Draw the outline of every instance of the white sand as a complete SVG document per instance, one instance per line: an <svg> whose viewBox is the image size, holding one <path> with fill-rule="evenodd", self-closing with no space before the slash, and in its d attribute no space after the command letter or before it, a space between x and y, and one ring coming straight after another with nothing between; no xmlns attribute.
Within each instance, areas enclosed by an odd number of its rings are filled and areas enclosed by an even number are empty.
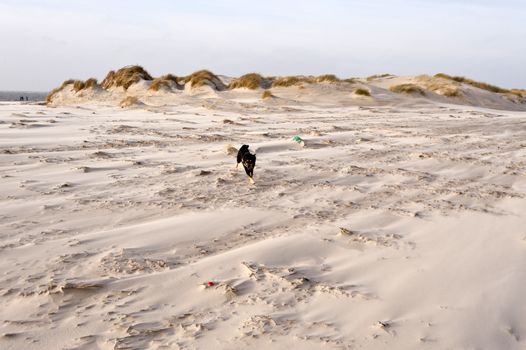
<svg viewBox="0 0 526 350"><path fill-rule="evenodd" d="M433 97L427 99L389 94L379 83L366 85L378 95L372 98L352 96L350 89L321 84L314 88L272 89L277 99L259 100L260 91L199 92L143 96L144 106L128 109L115 108L122 95L75 106L56 107L11 103L0 104L0 349L301 349L523 349L526 345L526 184L526 112L512 111L525 108L473 90L481 106L490 102L498 111ZM250 186L242 169L235 170L235 159L224 151L229 144L238 147L245 142L257 151L256 184ZM290 140L297 134L305 140L304 148Z"/></svg>

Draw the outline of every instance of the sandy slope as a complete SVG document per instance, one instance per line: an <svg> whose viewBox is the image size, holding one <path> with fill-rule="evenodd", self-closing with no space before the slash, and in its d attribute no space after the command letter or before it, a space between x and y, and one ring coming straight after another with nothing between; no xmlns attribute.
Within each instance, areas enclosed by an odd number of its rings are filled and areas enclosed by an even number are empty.
<svg viewBox="0 0 526 350"><path fill-rule="evenodd" d="M207 349L267 348L338 349L523 349L526 343L526 309L523 298L526 282L526 113L441 104L413 99L367 106L368 102L339 103L340 94L323 93L321 86L317 99L305 97L306 92L286 90L290 100L261 101L247 92L181 94L176 105L162 100L133 109L114 108L105 102L53 108L36 105L0 104L0 349L107 349L184 348ZM248 142L258 153L254 187L225 150L229 143L237 147ZM290 140L295 134L304 137L305 148Z"/></svg>

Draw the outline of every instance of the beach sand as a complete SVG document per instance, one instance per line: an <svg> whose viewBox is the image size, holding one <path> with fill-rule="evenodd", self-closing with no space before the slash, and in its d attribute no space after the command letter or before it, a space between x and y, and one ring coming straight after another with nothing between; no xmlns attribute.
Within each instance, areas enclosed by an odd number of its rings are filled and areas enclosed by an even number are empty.
<svg viewBox="0 0 526 350"><path fill-rule="evenodd" d="M395 97L382 90L381 83L368 86L378 98L356 97L344 88L336 94L328 83L313 89L272 89L276 98L260 100L261 92L231 91L219 93L205 89L172 97L152 94L135 107L119 109L116 98L57 104L54 108L36 104L0 103L0 348L5 349L426 349L523 349L526 344L526 311L523 299L526 281L526 113L503 104L499 110L438 99ZM229 147L237 148L246 143L257 153L254 186L250 183ZM498 108L498 101L482 93L476 97ZM297 134L305 141L301 144L291 140Z"/></svg>

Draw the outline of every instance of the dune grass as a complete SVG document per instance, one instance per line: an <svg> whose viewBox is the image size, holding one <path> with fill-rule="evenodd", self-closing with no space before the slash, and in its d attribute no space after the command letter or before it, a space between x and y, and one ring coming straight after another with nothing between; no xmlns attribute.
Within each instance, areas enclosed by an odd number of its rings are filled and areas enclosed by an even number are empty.
<svg viewBox="0 0 526 350"><path fill-rule="evenodd" d="M264 92L263 90L262 97L260 98L265 99L271 98L275 97L270 90L265 90Z"/></svg>
<svg viewBox="0 0 526 350"><path fill-rule="evenodd" d="M354 94L364 96L371 96L370 91L366 89L362 88L357 88L359 89L354 90Z"/></svg>
<svg viewBox="0 0 526 350"><path fill-rule="evenodd" d="M341 80L342 82L351 83L349 84L354 84L358 82L359 80L359 78L354 78L354 77L352 78L348 78Z"/></svg>
<svg viewBox="0 0 526 350"><path fill-rule="evenodd" d="M304 76L300 75L296 76L290 76L276 77L272 78L272 87L287 87L300 85L305 83L308 84L320 83L327 82L332 83L343 82L336 75L332 74L326 74L318 76Z"/></svg>
<svg viewBox="0 0 526 350"><path fill-rule="evenodd" d="M120 69L116 71L110 71L102 82L101 86L105 89L108 89L112 87L123 87L125 91L132 85L137 83L141 80L146 80L150 81L154 79L143 67L136 65L132 66L127 66Z"/></svg>
<svg viewBox="0 0 526 350"><path fill-rule="evenodd" d="M335 75L333 74L325 74L323 75L322 75L315 77L315 82L320 83L322 82L326 82L333 83L342 81Z"/></svg>
<svg viewBox="0 0 526 350"><path fill-rule="evenodd" d="M441 78L467 84L475 87L480 89L496 93L510 93L511 90L498 87L498 86L493 85L483 82L476 81L471 79L460 76L451 76L444 73L438 73L433 77Z"/></svg>
<svg viewBox="0 0 526 350"><path fill-rule="evenodd" d="M526 89L511 89L510 91L511 93L520 97L526 97Z"/></svg>
<svg viewBox="0 0 526 350"><path fill-rule="evenodd" d="M66 80L58 87L54 89L49 92L46 98L46 102L49 103L51 103L56 94L63 90L67 85L74 84L75 80L71 79L67 79L69 80Z"/></svg>
<svg viewBox="0 0 526 350"><path fill-rule="evenodd" d="M149 90L154 91L158 91L162 89L168 90L171 91L175 88L176 89L183 89L184 87L178 83L180 78L172 74L168 74L157 78L153 79L149 87Z"/></svg>
<svg viewBox="0 0 526 350"><path fill-rule="evenodd" d="M437 83L431 83L426 86L427 89L443 96L450 97L460 97L461 95L460 89L456 86Z"/></svg>
<svg viewBox="0 0 526 350"><path fill-rule="evenodd" d="M169 81L163 79L157 78L155 78L150 85L148 89L152 91L167 90L171 91L172 89Z"/></svg>
<svg viewBox="0 0 526 350"><path fill-rule="evenodd" d="M88 78L84 83L84 87L85 89L98 87L98 80L95 78Z"/></svg>
<svg viewBox="0 0 526 350"><path fill-rule="evenodd" d="M462 96L460 88L460 83L452 80L445 80L440 78L432 77L428 75L421 75L416 77L417 81L423 84L424 88L437 94L448 97L458 97Z"/></svg>
<svg viewBox="0 0 526 350"><path fill-rule="evenodd" d="M432 90L444 96L449 97L460 97L461 95L460 90L456 87L441 87L443 88L439 88L436 90Z"/></svg>
<svg viewBox="0 0 526 350"><path fill-rule="evenodd" d="M75 80L73 84L73 89L77 92L84 89L85 88L85 84L84 81L80 80Z"/></svg>
<svg viewBox="0 0 526 350"><path fill-rule="evenodd" d="M420 87L418 85L412 84L402 84L398 85L394 85L389 88L389 90L396 93L417 94L421 95L425 95L425 91Z"/></svg>
<svg viewBox="0 0 526 350"><path fill-rule="evenodd" d="M98 86L98 84L97 80L98 79L92 78L89 79L85 81L79 80L74 80L73 83L73 89L76 91L74 92L79 92L79 91L90 88L94 88Z"/></svg>
<svg viewBox="0 0 526 350"><path fill-rule="evenodd" d="M171 90L171 86L170 86L169 82L161 79L155 78L150 85L148 89L149 90L153 91L166 90Z"/></svg>
<svg viewBox="0 0 526 350"><path fill-rule="evenodd" d="M264 77L257 73L249 73L235 79L230 83L228 87L229 89L246 88L253 90L259 88L266 88L270 87L272 83L270 79Z"/></svg>
<svg viewBox="0 0 526 350"><path fill-rule="evenodd" d="M85 81L72 79L65 80L59 87L58 87L49 92L46 98L46 103L51 103L56 94L63 90L69 85L73 85L73 90L76 92L86 89L90 88L94 88L98 86L97 79L91 78Z"/></svg>
<svg viewBox="0 0 526 350"><path fill-rule="evenodd" d="M225 85L218 76L208 70L201 70L195 72L188 76L184 77L184 83L190 83L191 88L195 88L207 85L211 87L216 90L221 91L226 89Z"/></svg>
<svg viewBox="0 0 526 350"><path fill-rule="evenodd" d="M370 81L382 78L391 77L395 76L394 75L387 73L383 74L380 74L372 75L366 78L367 81Z"/></svg>
<svg viewBox="0 0 526 350"><path fill-rule="evenodd" d="M86 89L91 88L97 87L98 83L97 79L93 78L90 78L84 82L85 86Z"/></svg>
<svg viewBox="0 0 526 350"><path fill-rule="evenodd" d="M121 101L119 104L120 107L123 108L141 104L140 100L135 96L128 96L122 100Z"/></svg>
<svg viewBox="0 0 526 350"><path fill-rule="evenodd" d="M272 83L272 87L287 87L299 85L304 82L306 82L301 78L297 76L285 76L283 77L277 77L273 79Z"/></svg>

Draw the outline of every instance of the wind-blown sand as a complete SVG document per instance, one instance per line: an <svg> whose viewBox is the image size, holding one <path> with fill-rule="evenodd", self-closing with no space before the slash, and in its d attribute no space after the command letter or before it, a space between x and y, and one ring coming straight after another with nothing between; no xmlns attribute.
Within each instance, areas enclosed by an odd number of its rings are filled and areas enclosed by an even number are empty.
<svg viewBox="0 0 526 350"><path fill-rule="evenodd" d="M482 108L413 97L397 97L371 85L378 99L352 96L345 90L332 94L330 85L321 85L315 89L271 89L276 98L260 100L261 92L229 91L220 94L205 89L172 97L154 95L135 108L120 109L114 100L85 101L79 105L51 107L13 103L0 103L0 349L234 349L243 348L266 349L523 349L526 344L526 307L523 299L526 283L526 112ZM226 154L229 145L237 147L246 142L257 152L256 185L249 185L243 170L235 168L235 156ZM499 106L488 94L472 95ZM304 146L291 140L296 134L304 138Z"/></svg>

